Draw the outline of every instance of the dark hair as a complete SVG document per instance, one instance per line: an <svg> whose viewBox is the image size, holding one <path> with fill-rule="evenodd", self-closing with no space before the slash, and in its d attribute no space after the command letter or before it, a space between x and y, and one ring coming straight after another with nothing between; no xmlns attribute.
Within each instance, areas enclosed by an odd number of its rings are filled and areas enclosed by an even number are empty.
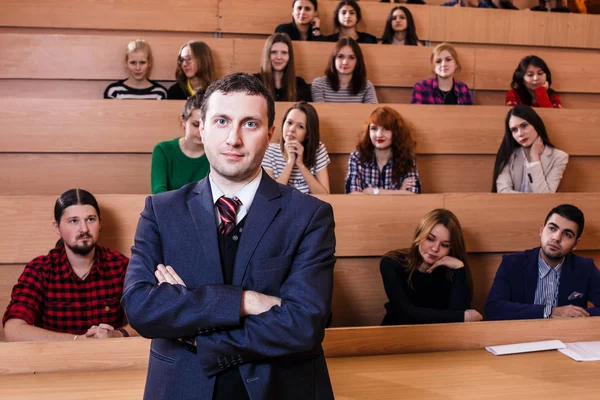
<svg viewBox="0 0 600 400"><path fill-rule="evenodd" d="M534 55L526 56L521 60L512 77L511 88L516 91L523 104L532 105L532 97L525 85L524 81L524 77L529 66L532 65L543 70L546 75L546 79L548 83L548 94L551 95L555 94L554 90L550 89L552 82L552 76L549 68L543 59Z"/></svg>
<svg viewBox="0 0 600 400"><path fill-rule="evenodd" d="M353 38L341 38L336 44L333 50L326 69L325 72L329 84L334 91L338 91L340 87L338 73L335 64L335 60L338 54L343 47L348 46L351 48L357 60L357 62L353 73L351 82L352 94L355 95L366 89L367 75L367 71L362 52L358 43Z"/></svg>
<svg viewBox="0 0 600 400"><path fill-rule="evenodd" d="M570 221L575 222L578 226L576 238L580 238L584 229L585 221L583 212L575 206L570 204L561 204L550 211L547 216L544 222L544 226L548 221L552 215L557 214L566 219Z"/></svg>
<svg viewBox="0 0 600 400"><path fill-rule="evenodd" d="M357 25L361 21L362 17L360 6L358 4L355 0L342 0L337 6L334 12L334 18L333 22L336 29L341 30L341 25L339 21L339 12L343 6L351 6L356 13L357 21Z"/></svg>
<svg viewBox="0 0 600 400"><path fill-rule="evenodd" d="M219 79L211 84L206 90L201 107L201 119L205 121L210 96L215 92L220 92L224 94L243 92L248 95L255 96L261 96L266 100L268 116L268 128L272 127L274 123L275 113L275 104L273 96L267 89L260 79L249 74L243 73L234 73Z"/></svg>
<svg viewBox="0 0 600 400"><path fill-rule="evenodd" d="M405 36L405 45L418 46L419 40L416 32L416 28L413 16L409 9L403 6L397 6L392 9L388 15L381 43L384 44L392 44L394 37L394 31L392 25L392 21L393 15L395 11L399 10L403 11L406 17L407 22L407 26Z"/></svg>
<svg viewBox="0 0 600 400"><path fill-rule="evenodd" d="M287 44L289 59L284 71L281 84L282 94L280 101L296 101L297 94L296 87L296 78L294 56L292 42L289 36L285 33L274 33L267 39L263 48L261 67L261 77L264 84L274 97L276 88L271 59L271 50L274 44L279 43Z"/></svg>
<svg viewBox="0 0 600 400"><path fill-rule="evenodd" d="M60 225L61 218L65 210L69 207L75 205L89 205L95 208L99 219L100 217L100 211L99 206L94 196L88 191L81 189L70 189L61 194L56 200L54 208L54 218L57 225ZM55 247L63 246L63 241L61 237L56 243Z"/></svg>
<svg viewBox="0 0 600 400"><path fill-rule="evenodd" d="M181 64L181 53L185 47L189 46L191 55L196 61L198 70L195 75L201 82L202 84L198 91L204 92L210 83L214 81L216 77L216 73L212 53L209 46L205 43L201 41L189 41L181 47L178 54L176 71L175 76L180 88L187 94L187 81L188 79L183 70Z"/></svg>
<svg viewBox="0 0 600 400"><path fill-rule="evenodd" d="M306 117L306 135L302 145L304 147L303 160L305 166L310 169L315 166L316 160L316 154L320 144L320 136L319 119L318 114L314 107L305 101L302 101L291 106L286 112L282 121L282 134L280 143L282 154L285 154L285 139L283 135L283 127L288 115L291 111L296 109L302 111Z"/></svg>
<svg viewBox="0 0 600 400"><path fill-rule="evenodd" d="M317 0L309 0L312 4L316 12L318 9L318 4ZM295 3L301 0L292 0L292 7L294 7Z"/></svg>
<svg viewBox="0 0 600 400"><path fill-rule="evenodd" d="M392 142L391 146L392 154L392 179L394 183L400 182L403 176L410 172L415 170L415 158L414 154L415 142L412 137L410 127L396 110L386 106L382 106L375 109L370 115L357 147L360 162L364 164L371 162L374 152L374 146L370 137L370 125L373 124L380 126L392 132Z"/></svg>
<svg viewBox="0 0 600 400"><path fill-rule="evenodd" d="M499 175L508 163L514 151L522 146L514 139L509 125L509 121L512 116L518 117L523 119L533 126L545 146L555 147L550 141L543 121L535 111L534 109L529 106L521 104L514 107L507 113L505 121L505 131L504 136L498 151L494 167L492 192L497 192L496 181Z"/></svg>
<svg viewBox="0 0 600 400"><path fill-rule="evenodd" d="M183 121L187 121L190 117L193 111L197 109L200 109L202 104L202 100L204 96L204 92L197 92L196 94L186 100L182 114Z"/></svg>

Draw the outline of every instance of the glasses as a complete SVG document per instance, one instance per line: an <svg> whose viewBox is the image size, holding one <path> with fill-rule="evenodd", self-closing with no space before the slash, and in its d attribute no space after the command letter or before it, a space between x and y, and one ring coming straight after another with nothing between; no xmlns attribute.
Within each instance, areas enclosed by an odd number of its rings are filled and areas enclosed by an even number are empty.
<svg viewBox="0 0 600 400"><path fill-rule="evenodd" d="M190 56L190 58L181 58L181 56L178 60L178 64L180 65L187 64L191 64L193 60Z"/></svg>

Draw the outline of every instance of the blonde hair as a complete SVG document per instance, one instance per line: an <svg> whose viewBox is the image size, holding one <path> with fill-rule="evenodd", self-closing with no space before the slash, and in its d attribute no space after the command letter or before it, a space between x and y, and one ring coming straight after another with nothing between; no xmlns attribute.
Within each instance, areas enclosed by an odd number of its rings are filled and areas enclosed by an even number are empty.
<svg viewBox="0 0 600 400"><path fill-rule="evenodd" d="M455 61L456 67L455 73L459 73L462 68L458 55L455 48L449 43L441 43L434 48L431 55L430 62L431 67L433 72L435 73L435 59L442 51L447 50L451 55Z"/></svg>
<svg viewBox="0 0 600 400"><path fill-rule="evenodd" d="M145 40L141 39L137 39L128 43L125 58L125 62L127 63L129 59L130 54L136 51L142 51L147 54L148 68L146 77L149 77L151 73L153 65L153 57L151 48L149 44Z"/></svg>

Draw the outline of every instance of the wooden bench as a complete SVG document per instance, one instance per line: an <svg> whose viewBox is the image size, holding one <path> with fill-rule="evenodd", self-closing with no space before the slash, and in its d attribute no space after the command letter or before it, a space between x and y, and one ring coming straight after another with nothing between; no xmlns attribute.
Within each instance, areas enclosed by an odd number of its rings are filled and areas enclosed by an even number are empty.
<svg viewBox="0 0 600 400"><path fill-rule="evenodd" d="M151 152L156 143L181 135L178 118L184 102L126 102L0 98L0 170L9 171L0 182L0 194L59 194L62 189L75 186L85 187L95 193L150 193ZM494 160L504 131L505 107L467 107L392 105L414 128L418 167L424 193L465 192L490 192ZM600 140L597 135L600 123L595 110L562 110L538 109L556 146L570 154L570 161L560 188L562 192L592 192L600 186ZM354 151L365 122L375 105L351 104L340 105L321 103L315 105L320 117L322 142L326 145L332 161L329 171L332 193L343 193L349 152ZM279 136L282 116L291 103L277 103L276 131ZM86 171L72 169L74 165L86 165Z"/></svg>
<svg viewBox="0 0 600 400"><path fill-rule="evenodd" d="M105 87L111 82L124 77L124 45L137 36L118 34L111 35L71 33L67 34L11 33L0 33L0 97L18 97L84 99L101 98ZM457 77L463 81L474 91L477 104L504 105L504 95L509 87L514 69L525 55L536 54L546 60L553 73L553 87L560 93L566 108L589 108L600 104L600 81L593 66L600 62L600 54L586 50L529 48L525 49L485 48L478 46L458 47L463 70ZM149 32L144 35L153 48L155 62L152 78L171 86L174 75L177 53L181 45L191 39L203 39L212 49L218 77L237 71L254 72L260 71L260 56L265 41L261 39L216 39L181 33L162 35L155 32ZM414 83L432 76L429 60L432 49L426 47L363 45L369 78L377 88L379 100L383 103L409 103ZM314 78L322 76L333 47L333 43L294 42L297 73L310 83ZM380 63L384 59L397 59L398 63ZM41 53L45 62L39 62Z"/></svg>
<svg viewBox="0 0 600 400"><path fill-rule="evenodd" d="M566 194L549 195L452 194L402 197L392 196L369 197L333 195L319 196L333 205L336 220L337 256L333 304L334 326L351 326L378 325L383 318L386 299L379 271L380 256L390 250L408 246L417 223L424 214L434 208L446 207L456 213L465 231L465 238L474 281L474 307L481 311L503 254L539 246L539 228L550 209L561 203L573 203L582 209L588 222L577 253L600 261L600 211L596 206L599 194ZM55 196L0 196L0 222L4 228L0 234L0 310L4 310L9 299L11 289L26 263L38 255L46 254L54 245L56 238L51 231L52 212ZM104 221L100 243L129 256L139 214L142 210L145 195L97 195Z"/></svg>
<svg viewBox="0 0 600 400"><path fill-rule="evenodd" d="M159 3L143 0L130 5L120 5L116 10L110 2L89 0L74 2L64 0L19 2L15 0L3 0L0 4L5 11L0 18L0 26L24 28L40 28L196 32L215 32L237 35L269 35L278 24L291 21L291 8L289 3L281 1L259 0L252 3L252 7L240 7L236 0L168 1ZM593 15L536 13L515 12L511 10L495 10L408 5L416 19L419 36L423 39L435 42L446 41L461 43L485 43L489 44L585 48L600 49L600 26ZM363 22L359 28L381 37L386 17L394 4L366 3L362 6ZM320 4L319 11L325 33L330 33L336 1L325 1Z"/></svg>

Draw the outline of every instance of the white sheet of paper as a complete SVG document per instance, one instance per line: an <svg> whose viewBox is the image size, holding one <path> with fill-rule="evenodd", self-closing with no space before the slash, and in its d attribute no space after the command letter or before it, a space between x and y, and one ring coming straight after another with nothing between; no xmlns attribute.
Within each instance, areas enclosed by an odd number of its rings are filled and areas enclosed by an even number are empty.
<svg viewBox="0 0 600 400"><path fill-rule="evenodd" d="M577 361L600 361L600 342L596 341L597 342L583 342L567 343L565 349L559 349L560 352L568 356Z"/></svg>
<svg viewBox="0 0 600 400"><path fill-rule="evenodd" d="M486 350L495 355L503 355L524 353L551 350L562 349L567 348L565 344L559 340L551 340L545 341L513 344L508 345L490 346L486 347Z"/></svg>

